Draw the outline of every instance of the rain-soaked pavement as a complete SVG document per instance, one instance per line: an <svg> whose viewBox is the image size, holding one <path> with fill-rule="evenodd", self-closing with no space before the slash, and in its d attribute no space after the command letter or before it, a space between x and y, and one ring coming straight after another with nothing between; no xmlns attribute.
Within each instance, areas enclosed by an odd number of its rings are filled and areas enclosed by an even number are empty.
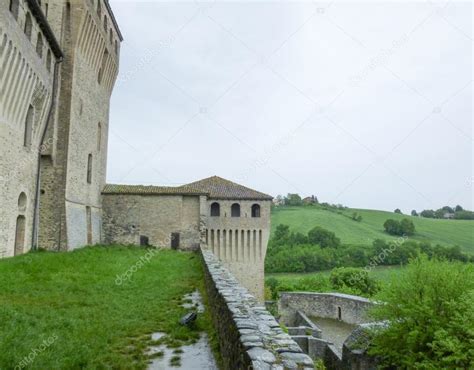
<svg viewBox="0 0 474 370"><path fill-rule="evenodd" d="M148 370L163 370L172 369L195 370L218 370L214 356L210 347L207 335L202 332L200 338L195 344L180 346L179 353L175 353L176 349L168 348L164 345L154 346L149 349L148 354L152 355L159 352L163 352L162 356L154 358L148 366ZM188 302L182 305L186 308L196 308L198 313L203 313L204 307L199 291L194 292L183 297ZM157 340L166 335L165 333L154 333L151 339ZM180 361L173 366L171 365L172 357L180 356Z"/></svg>

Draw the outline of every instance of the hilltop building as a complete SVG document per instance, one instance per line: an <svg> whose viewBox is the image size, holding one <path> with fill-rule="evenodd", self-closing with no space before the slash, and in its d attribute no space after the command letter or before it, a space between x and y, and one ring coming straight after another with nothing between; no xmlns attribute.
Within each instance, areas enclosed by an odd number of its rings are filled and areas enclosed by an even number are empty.
<svg viewBox="0 0 474 370"><path fill-rule="evenodd" d="M119 68L120 44L123 39L108 0L0 0L0 187L0 258L21 254L37 248L60 251L68 251L82 246L100 243L150 244L179 249L192 249L202 246L210 248L257 298L263 299L264 263L270 228L270 208L272 197L220 178L214 177L178 187L106 185L106 173L110 99Z"/></svg>

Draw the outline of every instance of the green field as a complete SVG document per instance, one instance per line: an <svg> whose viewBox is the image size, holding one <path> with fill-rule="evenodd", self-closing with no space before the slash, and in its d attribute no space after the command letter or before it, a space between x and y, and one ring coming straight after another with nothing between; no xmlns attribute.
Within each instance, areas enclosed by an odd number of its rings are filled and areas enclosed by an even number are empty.
<svg viewBox="0 0 474 370"><path fill-rule="evenodd" d="M205 298L202 263L196 253L117 246L113 247L90 247L67 253L41 252L0 260L0 369L28 368L45 369L145 369L150 358L145 353L146 348L154 343L150 333L163 332L168 336L161 338L172 348L197 340L201 331L207 331L215 348L215 335L208 310L198 316L195 327L189 328L179 324L179 319L189 310L181 307L183 295L199 288Z"/></svg>
<svg viewBox="0 0 474 370"><path fill-rule="evenodd" d="M274 277L282 283L292 283L300 279L305 278L309 278L319 276L329 277L331 270L324 271L309 273L273 273L265 274L266 279ZM380 266L373 269L369 271L369 276L370 276L382 282L388 281L392 278L395 277L403 271L403 267L399 266Z"/></svg>
<svg viewBox="0 0 474 370"><path fill-rule="evenodd" d="M433 244L440 244L446 246L459 245L465 252L474 253L474 221L466 220L452 220L430 219L397 214L391 212L361 209L347 209L336 212L322 209L316 206L307 206L303 207L278 207L272 211L272 232L280 224L289 225L291 230L305 233L315 226L319 226L332 231L346 244L369 245L377 238L390 240L397 238L384 233L383 224L389 218L396 219L409 218L414 222L416 229L416 234L409 239L420 241L427 241ZM358 212L362 217L362 222L356 222L350 218L353 212Z"/></svg>

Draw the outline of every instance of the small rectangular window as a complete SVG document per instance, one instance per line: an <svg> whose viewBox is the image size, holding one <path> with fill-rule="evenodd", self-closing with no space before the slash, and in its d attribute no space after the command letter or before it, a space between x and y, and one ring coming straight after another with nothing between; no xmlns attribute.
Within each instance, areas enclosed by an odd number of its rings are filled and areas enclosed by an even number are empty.
<svg viewBox="0 0 474 370"><path fill-rule="evenodd" d="M87 173L87 183L89 183L90 184L92 180L92 154L89 154L88 156Z"/></svg>

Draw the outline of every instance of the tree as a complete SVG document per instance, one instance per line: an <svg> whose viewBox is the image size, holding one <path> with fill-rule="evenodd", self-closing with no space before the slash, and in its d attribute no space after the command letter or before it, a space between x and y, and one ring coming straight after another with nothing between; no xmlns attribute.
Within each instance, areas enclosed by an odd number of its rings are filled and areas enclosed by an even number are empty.
<svg viewBox="0 0 474 370"><path fill-rule="evenodd" d="M397 208L398 209L395 209L394 213L401 214L402 214L401 210Z"/></svg>
<svg viewBox="0 0 474 370"><path fill-rule="evenodd" d="M363 294L371 295L375 293L379 288L376 280L370 277L367 271L359 268L352 268L343 267L339 268L332 269L330 276L330 280L331 284L334 289L340 289L344 287L347 287L359 290Z"/></svg>
<svg viewBox="0 0 474 370"><path fill-rule="evenodd" d="M290 234L289 225L279 224L276 228L274 234L273 239L272 239L275 243L277 245L283 244L287 242L289 240Z"/></svg>
<svg viewBox="0 0 474 370"><path fill-rule="evenodd" d="M323 228L316 226L308 232L308 241L310 244L319 245L322 249L327 247L332 248L337 248L340 244L340 239L336 237L335 233L329 231Z"/></svg>
<svg viewBox="0 0 474 370"><path fill-rule="evenodd" d="M384 225L383 225L386 232L391 235L399 235L400 231L400 224L397 220L389 219L385 221Z"/></svg>
<svg viewBox="0 0 474 370"><path fill-rule="evenodd" d="M380 358L382 368L401 368L436 369L446 368L474 369L474 309L474 265L428 259L424 256L412 260L402 274L391 280L376 298L385 304L376 305L370 313L375 320L387 320L388 324L384 329L375 330L371 348L368 352Z"/></svg>
<svg viewBox="0 0 474 370"><path fill-rule="evenodd" d="M391 235L403 236L405 235L409 236L415 234L415 227L414 223L410 220L405 218L400 221L395 220L391 219L386 220L383 226L384 226L386 232Z"/></svg>
<svg viewBox="0 0 474 370"><path fill-rule="evenodd" d="M455 210L455 212L459 212L464 210L463 207L459 206L461 205L456 205Z"/></svg>
<svg viewBox="0 0 474 370"><path fill-rule="evenodd" d="M417 217L418 215L417 211L416 210L412 210L411 213L411 215Z"/></svg>
<svg viewBox="0 0 474 370"><path fill-rule="evenodd" d="M400 234L398 235L404 236L402 235L410 236L414 234L415 232L415 227L414 223L410 220L406 218L405 218L400 221Z"/></svg>
<svg viewBox="0 0 474 370"><path fill-rule="evenodd" d="M431 210L423 210L420 214L421 217L430 218L436 218L435 211Z"/></svg>
<svg viewBox="0 0 474 370"><path fill-rule="evenodd" d="M291 194L289 193L285 199L285 205L292 206L300 206L303 204L302 199L298 194Z"/></svg>

